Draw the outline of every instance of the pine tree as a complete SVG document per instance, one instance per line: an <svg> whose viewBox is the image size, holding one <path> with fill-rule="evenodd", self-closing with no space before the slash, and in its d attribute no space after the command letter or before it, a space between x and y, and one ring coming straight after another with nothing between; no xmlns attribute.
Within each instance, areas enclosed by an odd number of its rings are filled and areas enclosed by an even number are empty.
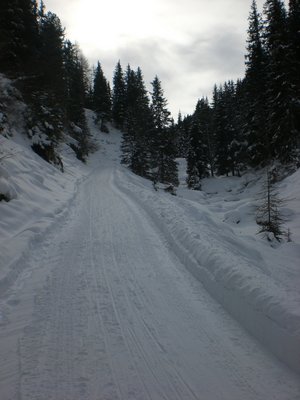
<svg viewBox="0 0 300 400"><path fill-rule="evenodd" d="M283 220L280 214L280 207L283 203L283 200L279 196L274 188L272 180L272 175L271 171L267 171L266 181L263 187L262 199L262 203L257 209L256 221L261 227L258 233L265 233L267 237L271 239L269 235L271 233L279 242L284 233L282 225L283 225Z"/></svg>
<svg viewBox="0 0 300 400"><path fill-rule="evenodd" d="M76 139L77 144L71 144L71 146L80 160L85 161L90 149L90 144L89 131L87 125L84 108L86 95L85 70L79 48L71 43L70 41L66 41L64 47L64 61L66 90L66 104L67 118L69 122L69 129L70 135Z"/></svg>
<svg viewBox="0 0 300 400"><path fill-rule="evenodd" d="M134 116L137 95L136 90L136 77L135 73L128 64L124 81L125 85L125 98L124 105L123 128L123 136L122 140L121 149L122 153L121 162L126 165L131 169L134 169L133 165L135 150L136 141L135 122L135 114Z"/></svg>
<svg viewBox="0 0 300 400"><path fill-rule="evenodd" d="M190 141L189 150L187 158L187 183L189 188L196 189L200 189L201 187L200 183L202 178L209 176L210 167L209 146L209 138L211 127L211 111L207 99L201 98L203 99L198 100L195 111L193 115L190 136Z"/></svg>
<svg viewBox="0 0 300 400"><path fill-rule="evenodd" d="M37 5L35 0L1 0L0 5L0 71L6 73L10 76L14 77L24 73L27 74L34 72L37 59L38 44L39 38L37 22Z"/></svg>
<svg viewBox="0 0 300 400"><path fill-rule="evenodd" d="M267 0L264 9L266 17L265 28L265 39L268 57L267 74L268 83L266 95L267 97L267 132L270 145L270 156L285 163L293 160L293 153L296 146L296 139L294 133L293 88L289 76L288 53L288 32L287 17L284 3L280 0Z"/></svg>
<svg viewBox="0 0 300 400"><path fill-rule="evenodd" d="M156 75L152 83L153 90L151 94L152 96L152 102L151 107L153 123L153 132L151 140L151 158L153 174L153 180L163 183L171 183L177 186L178 180L177 165L175 159L176 154L175 137L174 129L172 125L172 121L170 117L170 113L167 108L167 100L165 99L163 90L159 79Z"/></svg>
<svg viewBox="0 0 300 400"><path fill-rule="evenodd" d="M215 158L214 162L218 174L221 175L225 174L228 175L231 169L231 165L230 161L229 150L231 139L228 135L228 131L226 128L226 123L228 117L226 113L226 103L224 91L222 87L217 88L215 85L213 96L213 125L216 149L215 150Z"/></svg>
<svg viewBox="0 0 300 400"><path fill-rule="evenodd" d="M97 114L97 119L101 121L101 126L102 130L107 130L106 126L106 122L109 122L111 119L111 94L109 82L107 80L104 75L100 62L98 61L94 74L93 89L93 108Z"/></svg>
<svg viewBox="0 0 300 400"><path fill-rule="evenodd" d="M188 154L189 148L190 139L190 135L192 120L192 115L188 115L184 117L183 118L180 112L178 115L178 119L175 127L176 131L176 139L177 157L179 157L186 158Z"/></svg>
<svg viewBox="0 0 300 400"><path fill-rule="evenodd" d="M113 82L112 105L112 118L115 124L118 129L122 129L124 125L125 112L126 106L126 92L125 85L124 76L120 61L119 61L116 66L113 78Z"/></svg>
<svg viewBox="0 0 300 400"><path fill-rule="evenodd" d="M149 150L148 135L150 130L151 116L149 106L149 100L145 86L141 69L139 67L135 73L129 66L127 68L125 81L126 85L126 106L123 133L123 138L121 147L122 153L122 163L126 164L133 172L141 176L149 177Z"/></svg>
<svg viewBox="0 0 300 400"><path fill-rule="evenodd" d="M245 161L244 162L245 142L241 130L241 117L239 113L239 101L236 89L237 85L232 81L227 81L222 88L221 86L218 90L215 86L213 98L213 125L214 133L213 138L215 142L215 160L214 160L217 173L221 175L230 173L234 176L240 174L240 170L244 167Z"/></svg>
<svg viewBox="0 0 300 400"><path fill-rule="evenodd" d="M62 169L62 163L58 154L58 146L62 139L65 120L64 85L63 56L63 43L64 33L59 18L53 13L44 14L44 5L42 1L37 17L39 38L39 42L36 64L33 68L34 75L30 79L26 79L23 88L23 93L30 106L30 110L27 120L28 133L33 142L32 146L33 150L47 161L59 165Z"/></svg>
<svg viewBox="0 0 300 400"><path fill-rule="evenodd" d="M63 48L64 38L64 30L62 27L60 20L56 14L49 12L44 15L43 3L42 3L39 15L39 30L40 38L39 61L40 77L38 80L39 85L46 91L55 97L58 102L62 103L64 99L65 90L64 83Z"/></svg>
<svg viewBox="0 0 300 400"><path fill-rule="evenodd" d="M300 142L300 0L290 0L289 3L288 26L288 49L287 49L289 81L291 82L291 110L292 114L291 119L292 130L291 135L294 137L296 150L299 154ZM300 157L298 154L298 161Z"/></svg>
<svg viewBox="0 0 300 400"><path fill-rule="evenodd" d="M143 75L141 70L142 69L138 68L135 75L136 93L136 97L134 111L134 127L136 135L135 146L135 151L133 157L132 168L134 172L141 176L148 177L150 168L149 161L149 135L151 131L152 127L152 122L148 95L144 81Z"/></svg>
<svg viewBox="0 0 300 400"><path fill-rule="evenodd" d="M245 98L245 123L242 128L247 144L247 156L250 164L254 166L258 165L268 158L269 154L269 142L266 133L266 98L265 94L266 90L266 68L267 58L265 49L263 45L262 31L263 27L261 17L257 10L256 0L253 0L249 20L249 24L247 44L246 65L245 88L247 95Z"/></svg>

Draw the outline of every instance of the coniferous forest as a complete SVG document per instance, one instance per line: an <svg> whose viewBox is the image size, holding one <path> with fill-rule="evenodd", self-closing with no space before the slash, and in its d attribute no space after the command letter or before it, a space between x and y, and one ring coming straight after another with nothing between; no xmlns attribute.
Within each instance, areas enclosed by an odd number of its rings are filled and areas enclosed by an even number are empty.
<svg viewBox="0 0 300 400"><path fill-rule="evenodd" d="M59 17L51 12L47 12L43 0L39 4L34 0L2 0L0 6L0 72L12 79L28 104L27 117L27 134L32 142L32 149L43 158L63 169L58 150L60 142L66 142L74 151L80 160L85 161L93 148L85 116L84 108L89 108L95 111L100 129L108 132L110 124L121 130L123 134L121 162L137 174L157 182L168 183L176 186L178 182L176 157L187 158L187 185L192 189L200 189L202 177L218 175L238 175L247 168L260 167L276 162L294 168L299 168L300 123L300 0L290 0L287 8L282 0L266 0L261 14L254 0L250 10L245 59L245 77L236 81L230 80L212 88L212 101L199 97L193 115L179 116L176 122L172 119L159 77L155 76L151 83L152 87L148 93L141 68L133 70L130 65L123 69L120 60L116 65L111 86L104 74L100 61L91 69L79 47L67 39Z"/></svg>

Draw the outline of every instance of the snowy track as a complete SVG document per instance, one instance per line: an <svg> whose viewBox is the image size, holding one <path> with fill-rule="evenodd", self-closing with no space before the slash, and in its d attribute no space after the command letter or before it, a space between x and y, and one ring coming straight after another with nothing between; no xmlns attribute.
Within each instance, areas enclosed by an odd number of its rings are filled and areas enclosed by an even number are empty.
<svg viewBox="0 0 300 400"><path fill-rule="evenodd" d="M164 236L155 223L128 193L122 192L115 182L117 166L111 161L95 171L82 186L70 212L69 218L61 223L60 229L48 235L40 248L32 257L29 264L1 304L6 316L0 320L0 394L0 400L197 400L297 400L300 395L300 385L297 377L266 352L240 328L206 292L201 285L189 273L170 249Z"/></svg>

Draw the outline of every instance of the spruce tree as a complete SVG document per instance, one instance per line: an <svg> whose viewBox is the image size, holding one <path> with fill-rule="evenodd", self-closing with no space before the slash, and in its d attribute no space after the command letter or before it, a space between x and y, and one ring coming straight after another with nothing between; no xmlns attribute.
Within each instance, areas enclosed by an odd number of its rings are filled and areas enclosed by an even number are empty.
<svg viewBox="0 0 300 400"><path fill-rule="evenodd" d="M167 108L167 100L165 99L163 90L161 86L161 82L157 76L156 76L151 84L153 88L152 94L152 102L151 107L153 123L153 131L151 139L151 158L153 174L153 180L164 183L171 183L177 186L178 180L177 164L175 160L176 152L175 134L170 113Z"/></svg>
<svg viewBox="0 0 300 400"><path fill-rule="evenodd" d="M33 0L1 0L0 5L0 71L5 73L12 77L22 74L31 74L35 72L35 67L37 64L37 55L39 38L37 20L37 3Z"/></svg>
<svg viewBox="0 0 300 400"><path fill-rule="evenodd" d="M51 163L58 164L62 167L57 148L62 139L65 120L64 83L63 56L63 44L64 32L59 19L55 14L49 12L45 15L43 2L42 2L37 17L39 37L38 44L39 42L36 64L33 69L31 79L26 79L23 89L23 93L29 106L29 112L27 120L28 133L33 142L32 147L35 152Z"/></svg>
<svg viewBox="0 0 300 400"><path fill-rule="evenodd" d="M109 122L111 119L111 94L109 82L107 80L104 75L100 62L98 61L94 74L93 89L93 108L97 115L97 119L101 121L101 126L102 130L106 130L106 122Z"/></svg>
<svg viewBox="0 0 300 400"><path fill-rule="evenodd" d="M288 56L288 68L289 80L291 84L291 110L292 114L291 119L292 130L291 134L294 138L296 151L299 153L300 141L300 0L289 0L288 27L288 47L287 52ZM298 160L300 159L300 155L298 153Z"/></svg>
<svg viewBox="0 0 300 400"><path fill-rule="evenodd" d="M127 67L126 74L124 79L125 87L125 91L123 125L123 134L121 148L121 162L126 165L131 169L133 169L133 160L135 152L136 137L135 124L135 117L134 113L136 104L136 77L135 72L131 68L129 64Z"/></svg>
<svg viewBox="0 0 300 400"><path fill-rule="evenodd" d="M228 175L230 171L229 146L230 142L226 128L226 108L225 97L224 92L222 87L217 88L215 85L213 95L213 127L216 146L215 166L218 174L222 175L224 174Z"/></svg>
<svg viewBox="0 0 300 400"><path fill-rule="evenodd" d="M85 70L79 48L71 43L70 41L66 41L64 47L64 61L66 90L66 104L67 118L69 122L69 129L70 135L76 139L77 144L71 144L79 160L86 161L90 148L90 141L89 132L85 115L84 107L86 100Z"/></svg>
<svg viewBox="0 0 300 400"><path fill-rule="evenodd" d="M283 219L280 212L280 208L283 204L284 200L280 198L278 192L274 188L274 184L271 171L267 171L266 178L263 188L261 203L256 212L256 221L259 226L260 224L260 229L258 233L264 233L270 241L272 240L271 233L279 242L284 233L283 226Z"/></svg>
<svg viewBox="0 0 300 400"><path fill-rule="evenodd" d="M187 159L187 183L189 188L196 189L201 189L201 179L209 176L210 167L209 166L210 162L209 151L209 138L211 127L211 111L207 99L201 98L203 99L198 100L195 111L193 115L191 128L189 149Z"/></svg>
<svg viewBox="0 0 300 400"><path fill-rule="evenodd" d="M136 174L147 177L149 174L149 147L148 138L150 129L151 119L149 104L149 100L145 86L141 69L139 67L135 73L128 65L125 78L126 90L126 106L123 133L123 138L121 147L122 153L122 163L126 164Z"/></svg>
<svg viewBox="0 0 300 400"><path fill-rule="evenodd" d="M62 103L64 100L64 95L65 91L64 84L63 48L64 38L64 30L62 27L60 20L56 14L49 12L45 14L44 13L43 7L40 12L39 19L40 46L39 55L39 61L40 77L38 81L43 90L46 91L54 96L58 102Z"/></svg>
<svg viewBox="0 0 300 400"><path fill-rule="evenodd" d="M126 92L125 85L124 76L122 68L120 61L119 61L116 66L114 73L113 80L112 106L112 118L116 127L119 129L122 129L124 125L125 112L126 106Z"/></svg>
<svg viewBox="0 0 300 400"><path fill-rule="evenodd" d="M280 0L266 0L264 12L266 17L265 26L265 39L268 57L267 74L267 89L266 93L267 99L267 132L270 145L270 157L285 163L293 160L293 154L296 147L296 138L294 132L293 87L289 76L288 53L288 32L287 17L284 3Z"/></svg>
<svg viewBox="0 0 300 400"><path fill-rule="evenodd" d="M265 49L263 44L262 31L263 26L261 17L257 10L256 0L253 0L249 17L249 24L247 44L246 65L245 88L247 95L245 98L245 122L242 128L247 144L247 155L249 163L254 166L258 165L268 158L269 154L269 142L266 133L266 68L267 58Z"/></svg>
<svg viewBox="0 0 300 400"><path fill-rule="evenodd" d="M178 115L178 119L175 127L176 131L176 139L177 157L179 157L186 158L188 154L189 148L190 139L190 135L192 119L192 115L187 115L183 117L182 116L180 112Z"/></svg>
<svg viewBox="0 0 300 400"><path fill-rule="evenodd" d="M224 84L224 86L217 89L215 86L213 100L213 123L215 146L215 164L218 174L222 175L225 174L239 175L240 171L244 164L243 158L244 148L243 138L240 131L240 122L238 119L239 116L237 112L238 108L238 100L236 94L236 86L233 81L229 81Z"/></svg>
<svg viewBox="0 0 300 400"><path fill-rule="evenodd" d="M135 151L133 157L132 167L134 172L142 176L147 177L149 176L149 171L150 167L149 162L149 137L152 127L152 122L148 95L144 81L143 75L141 70L142 69L138 68L135 74L136 96L134 111L134 128L136 133L135 138Z"/></svg>

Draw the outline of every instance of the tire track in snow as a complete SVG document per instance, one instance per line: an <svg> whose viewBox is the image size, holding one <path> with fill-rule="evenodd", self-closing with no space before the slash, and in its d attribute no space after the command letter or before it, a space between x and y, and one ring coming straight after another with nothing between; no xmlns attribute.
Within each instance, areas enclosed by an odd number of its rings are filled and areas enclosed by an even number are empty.
<svg viewBox="0 0 300 400"><path fill-rule="evenodd" d="M275 400L296 400L300 392L290 376L241 331L210 298L185 270L172 251L160 229L147 213L137 205L135 199L119 190L114 179L114 170L110 167L96 171L81 189L76 205L76 214L62 227L60 232L35 255L36 266L44 265L44 277L36 288L24 283L24 291L34 288L36 302L20 340L20 380L18 400L183 400L264 400L271 397Z"/></svg>
<svg viewBox="0 0 300 400"><path fill-rule="evenodd" d="M258 394L242 375L239 372L237 368L234 368L236 358L232 357L231 367L234 371L233 375L237 381L237 385L247 388L248 392L252 392L253 398L256 398L257 394ZM187 394L194 398L198 398L191 388L185 381L180 374L172 364L166 359L169 369L173 370L173 374L182 385L187 387L189 393L183 393L179 394L179 399L186 398ZM122 199L134 213L137 207L134 206L135 200L130 198L127 194L124 193L116 186L112 188L116 195L121 197ZM222 348L216 344L218 343L207 336L207 332L203 329L200 330L207 338L210 343L211 349L214 349L215 354L222 352ZM143 318L141 318L142 323L143 323L153 340L157 342L158 347L161 349L160 343L154 338L153 334L147 325ZM160 230L157 230L158 234L161 238L162 243L168 244L164 236ZM146 215L147 218L150 226L154 222L150 220L148 215ZM173 387L176 386L176 379L173 383ZM227 360L230 354L226 354ZM176 306L180 308L180 303ZM174 258L177 259L177 258L174 254ZM165 352L164 348L162 352ZM130 262L127 264L130 265ZM144 305L146 310L145 303ZM179 263L181 262L177 260Z"/></svg>
<svg viewBox="0 0 300 400"><path fill-rule="evenodd" d="M164 378L155 374L155 370L149 364L150 355L145 353L143 346L133 329L129 325L128 328L133 339L144 359L147 365L159 386L161 386L163 382L168 382L168 386L166 390L168 397L180 399L185 398L197 399L198 398L191 388L176 369L172 363L168 359L166 355L166 351L158 339L153 333L154 329L150 329L143 316L144 315L149 315L149 308L144 301L143 304L142 309L132 310L132 305L124 289L124 297L126 301L128 309L130 309L131 313L137 317L140 325L142 326L144 332L140 337L147 335L148 337L148 341L153 342L154 347L157 348L165 367L164 371L172 371L172 374L168 373ZM116 273L120 276L121 269L115 255L119 253L118 249L113 248L114 264L116 267ZM113 175L111 175L110 182L110 187L116 198L120 198L120 192L115 187L113 183ZM126 202L121 195L122 203L129 207L131 213L136 215L136 219L140 218L132 206L132 203L128 204L128 198ZM141 251L141 247L137 246L136 250L137 254L136 258L141 260L145 259L145 255ZM126 257L128 267L135 262L128 257L128 253L124 252L121 254ZM122 281L126 283L125 288L128 289L129 287L127 274L122 274ZM110 233L112 246L114 247L113 233L110 225ZM176 389L178 381L181 383L177 392L172 393L173 390ZM152 320L152 325L159 325L157 320ZM128 268L126 272L130 272L132 271ZM125 231L122 236L126 235ZM182 390L185 386L186 390Z"/></svg>
<svg viewBox="0 0 300 400"><path fill-rule="evenodd" d="M177 371L173 370L173 375L168 387L168 391L171 392L176 388L177 381L182 381L182 383L184 383L183 379L180 376ZM176 395L176 398L183 398L187 396L186 392L184 395L180 394L172 393L172 397L173 399ZM171 368L169 367L171 366L170 362L168 362L166 368L162 371L166 371ZM191 395L192 392L190 388L189 389L188 397L191 398L192 394ZM148 356L144 356L144 360L150 359L152 358ZM114 250L111 250L111 252L114 256L115 254ZM114 240L110 240L110 243L113 244ZM160 376L160 382L164 380ZM169 378L170 379L168 375L166 377L168 382ZM114 262L115 267L118 264ZM175 375L176 379L173 379ZM152 339L153 341L153 337L152 335ZM187 387L189 386L185 384ZM116 209L116 207L113 208ZM127 264L130 265L130 263ZM151 340L151 335L150 338ZM157 342L156 345L157 347ZM152 370L153 372L153 367Z"/></svg>

